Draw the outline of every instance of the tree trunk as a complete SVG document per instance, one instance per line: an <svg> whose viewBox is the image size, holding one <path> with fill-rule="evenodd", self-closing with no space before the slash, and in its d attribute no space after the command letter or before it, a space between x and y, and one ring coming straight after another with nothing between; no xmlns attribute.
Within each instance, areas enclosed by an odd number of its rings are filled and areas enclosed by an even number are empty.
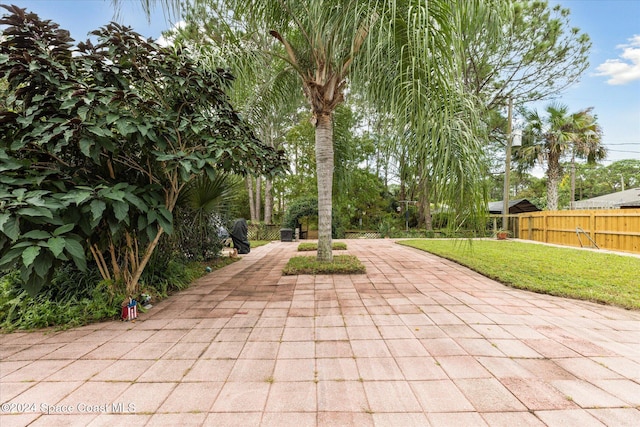
<svg viewBox="0 0 640 427"><path fill-rule="evenodd" d="M547 179L548 177L547 188L547 210L553 211L558 209L558 188L561 176L561 167L559 161L559 155L552 153L549 157L548 162Z"/></svg>
<svg viewBox="0 0 640 427"><path fill-rule="evenodd" d="M248 175L246 178L246 183L247 189L250 208L250 216L252 220L255 218L255 207L254 200L253 185L253 181L252 177Z"/></svg>
<svg viewBox="0 0 640 427"><path fill-rule="evenodd" d="M134 297L138 290L138 284L141 276L153 253L159 242L160 238L164 232L164 228L158 226L158 230L155 237L149 244L146 249L142 259L139 262L130 280L126 284L126 288L127 292L130 297Z"/></svg>
<svg viewBox="0 0 640 427"><path fill-rule="evenodd" d="M430 203L431 198L430 185L429 177L425 177L422 185L423 203L424 221L426 230L430 231L433 230L432 218L431 214Z"/></svg>
<svg viewBox="0 0 640 427"><path fill-rule="evenodd" d="M318 211L318 242L317 261L331 262L333 259L332 248L332 191L334 159L333 138L332 118L330 114L322 114L317 116L316 130L315 135L315 145L317 169Z"/></svg>
<svg viewBox="0 0 640 427"><path fill-rule="evenodd" d="M399 161L399 175L400 179L399 200L407 200L406 195L406 183L405 179L406 175L405 153L401 153Z"/></svg>
<svg viewBox="0 0 640 427"><path fill-rule="evenodd" d="M261 184L261 178L259 175L256 179L255 186L255 218L252 218L252 221L260 222L261 212L261 204L262 206L261 197L261 193L262 195L261 189L262 185Z"/></svg>
<svg viewBox="0 0 640 427"><path fill-rule="evenodd" d="M271 179L265 179L265 199L264 220L265 224L272 224L273 204L273 193L272 191L273 183Z"/></svg>

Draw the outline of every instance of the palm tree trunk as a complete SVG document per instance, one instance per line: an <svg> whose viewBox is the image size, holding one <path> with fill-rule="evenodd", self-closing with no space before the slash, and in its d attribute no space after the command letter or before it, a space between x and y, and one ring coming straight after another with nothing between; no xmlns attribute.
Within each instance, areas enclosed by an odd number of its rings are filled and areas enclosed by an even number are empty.
<svg viewBox="0 0 640 427"><path fill-rule="evenodd" d="M559 155L549 154L547 175L548 179L547 186L547 209L553 211L558 209L558 189L561 176L561 168L559 162Z"/></svg>
<svg viewBox="0 0 640 427"><path fill-rule="evenodd" d="M317 117L315 137L315 143L317 170L318 206L318 243L317 260L329 262L333 261L332 250L332 191L334 159L333 138L333 126L331 114L319 114Z"/></svg>

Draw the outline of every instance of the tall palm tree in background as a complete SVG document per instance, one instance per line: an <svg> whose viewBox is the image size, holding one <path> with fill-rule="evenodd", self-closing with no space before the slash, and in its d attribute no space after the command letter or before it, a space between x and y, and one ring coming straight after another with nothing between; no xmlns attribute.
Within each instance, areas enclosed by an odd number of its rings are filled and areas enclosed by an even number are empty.
<svg viewBox="0 0 640 427"><path fill-rule="evenodd" d="M571 153L571 189L570 208L573 209L573 205L575 201L575 189L576 167L575 163L576 157L586 159L587 163L593 165L598 161L606 158L607 154L607 150L602 144L602 129L597 121L597 117L592 112L593 108L589 108L575 114L574 117L576 131L574 137Z"/></svg>
<svg viewBox="0 0 640 427"><path fill-rule="evenodd" d="M510 2L502 0L470 0L463 2L452 0L217 0L191 0L191 4L204 4L221 17L231 17L246 26L247 31L271 35L279 43L267 53L285 62L291 72L298 76L298 92L302 92L308 101L315 130L318 200L318 261L331 261L331 222L334 161L333 116L336 107L344 101L348 83L351 90L361 92L378 111L390 115L395 120L388 132L398 135L412 134L411 149L425 164L417 169L429 175L429 186L438 186L437 195L462 222L487 208L482 194L482 147L475 99L465 91L462 79L464 65L464 49L461 36L472 22L484 22L487 37L498 35L502 18L510 13ZM166 8L175 7L178 0L158 0ZM148 11L154 0L140 0ZM116 5L122 0L112 0Z"/></svg>
<svg viewBox="0 0 640 427"><path fill-rule="evenodd" d="M566 105L551 103L544 108L546 115L542 115L536 110L525 110L524 117L526 122L523 146L519 149L519 157L532 166L537 163L546 164L547 186L547 210L558 210L558 187L563 175L561 160L570 153L574 162L576 156L593 160L603 157L606 153L600 144L602 132L591 109L582 110L575 113L570 113Z"/></svg>

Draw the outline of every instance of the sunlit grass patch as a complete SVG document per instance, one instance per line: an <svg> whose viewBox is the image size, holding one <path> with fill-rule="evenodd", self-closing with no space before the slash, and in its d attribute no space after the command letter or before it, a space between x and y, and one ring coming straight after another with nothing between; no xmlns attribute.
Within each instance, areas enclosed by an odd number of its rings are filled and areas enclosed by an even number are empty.
<svg viewBox="0 0 640 427"><path fill-rule="evenodd" d="M310 274L314 275L321 274L361 274L366 272L364 265L360 262L358 258L352 255L337 255L333 257L333 262L321 262L317 260L315 256L297 256L291 258L283 270L283 275L289 275Z"/></svg>
<svg viewBox="0 0 640 427"><path fill-rule="evenodd" d="M486 276L516 288L553 295L585 300L633 309L640 309L640 258L599 252L521 242L510 240L505 241L487 240L459 241L432 239L405 240L397 243L423 250L451 260L468 267Z"/></svg>
<svg viewBox="0 0 640 427"><path fill-rule="evenodd" d="M298 245L298 251L314 251L318 249L318 245L317 242L303 242ZM345 250L348 248L347 247L346 243L342 242L332 242L332 250Z"/></svg>
<svg viewBox="0 0 640 427"><path fill-rule="evenodd" d="M272 242L264 240L263 240L251 240L250 243L250 248L254 248L265 245L266 245Z"/></svg>

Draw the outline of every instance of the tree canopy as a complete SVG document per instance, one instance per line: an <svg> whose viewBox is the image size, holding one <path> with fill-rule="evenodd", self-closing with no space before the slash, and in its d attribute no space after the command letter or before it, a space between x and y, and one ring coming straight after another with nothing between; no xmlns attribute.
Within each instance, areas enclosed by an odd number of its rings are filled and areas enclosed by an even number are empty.
<svg viewBox="0 0 640 427"><path fill-rule="evenodd" d="M482 186L482 160L483 134L480 130L478 104L463 84L464 54L463 35L473 23L483 26L489 44L497 36L504 17L510 13L510 2L481 0L458 2L447 0L420 2L366 0L340 1L329 0L284 2L271 0L252 1L242 0L209 1L193 0L187 4L206 4L220 20L235 28L237 22L253 37L239 49L248 64L264 45L254 42L269 33L278 43L267 45L266 53L287 66L274 68L296 75L297 88L291 90L305 94L315 127L315 139L319 210L319 231L318 260L331 260L330 238L334 163L333 113L344 99L347 90L360 93L377 112L391 118L387 132L408 143L407 147L422 165L415 173L420 181L427 179L438 188L437 201L450 207L459 219L480 214L485 208ZM230 40L211 33L207 40L218 43ZM166 6L178 2L156 1ZM146 1L142 3L148 8L152 2Z"/></svg>
<svg viewBox="0 0 640 427"><path fill-rule="evenodd" d="M536 110L525 110L526 125L522 145L517 151L519 158L530 165L537 164L546 165L547 185L547 206L549 210L556 210L558 206L558 186L562 178L563 170L561 160L571 154L573 164L576 156L586 158L592 162L605 157L607 151L601 146L602 131L597 122L597 118L590 108L573 113L569 113L567 105L552 103L546 106L544 116Z"/></svg>
<svg viewBox="0 0 640 427"><path fill-rule="evenodd" d="M513 2L513 12L509 20L502 26L500 39L486 37L486 28L483 22L472 21L470 27L462 35L465 45L466 63L464 79L466 85L482 99L482 103L488 110L506 105L508 98L513 98L519 104L551 98L578 80L589 65L588 56L591 45L590 37L569 23L570 10L559 5L550 7L547 1L533 0Z"/></svg>

